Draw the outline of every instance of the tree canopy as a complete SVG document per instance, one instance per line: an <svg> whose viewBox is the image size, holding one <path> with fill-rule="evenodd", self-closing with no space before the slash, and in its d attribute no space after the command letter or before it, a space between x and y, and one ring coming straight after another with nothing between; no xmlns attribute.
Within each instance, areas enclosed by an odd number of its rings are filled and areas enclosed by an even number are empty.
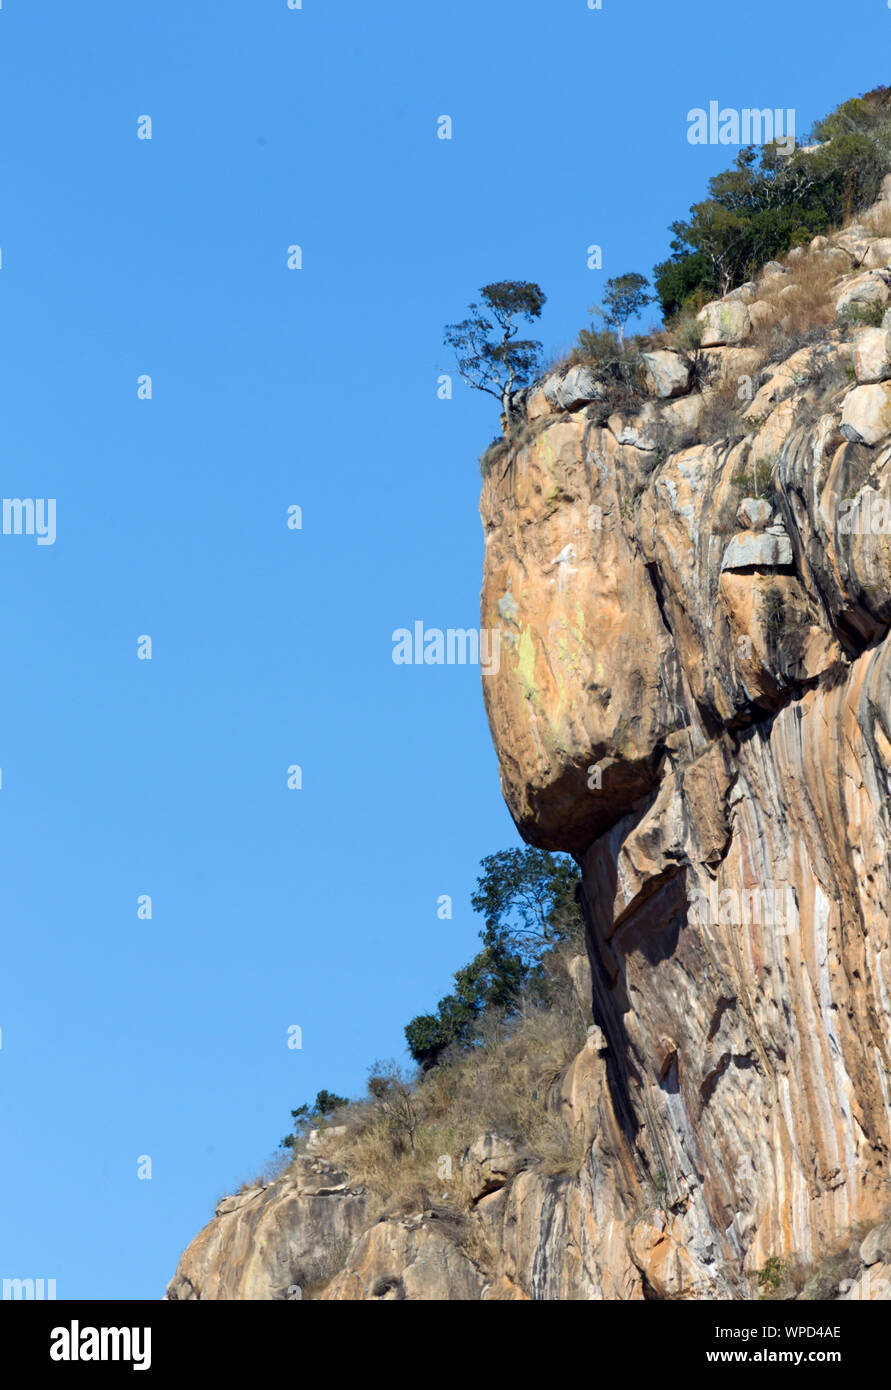
<svg viewBox="0 0 891 1390"><path fill-rule="evenodd" d="M469 316L460 322L446 326L444 340L455 352L460 375L472 388L488 393L500 401L505 418L505 428L510 438L512 394L532 379L538 369L541 344L538 340L517 338L520 319L531 322L539 317L547 298L537 283L521 281L500 281L483 286L480 291L481 302L471 302Z"/></svg>
<svg viewBox="0 0 891 1390"><path fill-rule="evenodd" d="M629 318L638 315L646 305L655 302L657 297L651 293L648 279L637 272L630 272L608 279L605 283L603 303L592 307L589 311L600 315L609 329L616 331L620 350L624 344L624 331Z"/></svg>
<svg viewBox="0 0 891 1390"><path fill-rule="evenodd" d="M294 1123L293 1132L282 1139L280 1147L293 1150L299 1140L305 1138L310 1129L321 1127L329 1116L337 1110L349 1104L348 1099L322 1088L317 1094L312 1105L305 1103L290 1112Z"/></svg>
<svg viewBox="0 0 891 1390"><path fill-rule="evenodd" d="M440 1000L435 1013L417 1016L404 1029L411 1057L425 1067L432 1066L449 1046L471 1044L476 1024L487 1009L498 1009L509 1015L517 1008L521 991L534 989L540 981L542 956L560 942L582 937L581 915L574 895L579 872L571 861L536 849L510 849L486 857L470 904L483 915L485 924L480 933L484 947L470 963L455 973L453 991Z"/></svg>
<svg viewBox="0 0 891 1390"><path fill-rule="evenodd" d="M838 224L874 201L891 158L891 89L882 87L844 104L814 126L814 145L796 148L788 157L777 143L741 148L732 167L710 179L708 196L691 207L689 217L672 223L671 257L654 267L655 284L666 318L690 302L697 304L725 294L752 276L760 265Z"/></svg>

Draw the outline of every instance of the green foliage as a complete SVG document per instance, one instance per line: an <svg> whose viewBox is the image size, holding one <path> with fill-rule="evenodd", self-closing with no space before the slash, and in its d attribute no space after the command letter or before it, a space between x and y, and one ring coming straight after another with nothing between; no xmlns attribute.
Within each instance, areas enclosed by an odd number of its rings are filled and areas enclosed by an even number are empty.
<svg viewBox="0 0 891 1390"><path fill-rule="evenodd" d="M440 1001L435 1014L418 1016L405 1027L405 1034L410 1054L415 1061L426 1067L435 1063L446 1049L454 1044L465 1045L471 1041L476 1023L486 1009L496 1007L509 1011L530 974L520 956L507 950L502 944L488 945L468 963L454 974L454 990Z"/></svg>
<svg viewBox="0 0 891 1390"><path fill-rule="evenodd" d="M884 306L876 302L850 302L838 313L838 321L845 326L854 328L866 326L877 327L881 325L885 311Z"/></svg>
<svg viewBox="0 0 891 1390"><path fill-rule="evenodd" d="M508 436L510 432L510 395L530 381L538 369L541 344L536 340L517 338L519 318L530 322L540 316L547 297L534 282L502 281L483 286L480 291L481 301L469 304L470 314L464 321L446 326L444 340L455 352L460 375L467 384L498 399L505 414Z"/></svg>
<svg viewBox="0 0 891 1390"><path fill-rule="evenodd" d="M533 997L546 989L541 962L543 954L561 941L581 940L583 928L574 889L580 875L572 862L535 849L513 849L488 856L481 862L482 873L471 901L474 910L484 915L483 948L468 965L455 973L453 991L440 1000L435 1013L415 1017L404 1031L412 1058L426 1068L436 1063L448 1047L471 1045L479 1022L486 1010L498 1010L510 1017L523 991Z"/></svg>
<svg viewBox="0 0 891 1390"><path fill-rule="evenodd" d="M765 591L764 600L765 630L772 638L776 639L780 637L786 632L788 624L784 600L781 592L776 586L772 586Z"/></svg>
<svg viewBox="0 0 891 1390"><path fill-rule="evenodd" d="M569 939L582 939L582 922L574 892L581 876L574 862L539 849L526 848L506 850L486 857L481 861L482 872L471 900L472 909L484 916L485 926L481 934L486 944L500 944L519 954L527 964L535 964L543 950Z"/></svg>
<svg viewBox="0 0 891 1390"><path fill-rule="evenodd" d="M783 1284L787 1276L787 1265L779 1256L769 1256L761 1269L756 1272L756 1280L758 1287L769 1293L776 1292Z"/></svg>
<svg viewBox="0 0 891 1390"><path fill-rule="evenodd" d="M665 318L678 313L687 306L698 309L718 295L718 287L711 261L704 252L686 249L675 239L671 244L674 255L654 267L654 282Z"/></svg>
<svg viewBox="0 0 891 1390"><path fill-rule="evenodd" d="M891 87L880 86L860 97L847 100L828 116L814 124L813 137L819 141L827 141L839 136L865 130L882 133L887 127L891 110Z"/></svg>
<svg viewBox="0 0 891 1390"><path fill-rule="evenodd" d="M576 358L592 366L606 365L618 357L620 350L617 335L610 330L598 329L592 324L589 328L580 330L575 351ZM588 312L596 312L595 308L590 308Z"/></svg>
<svg viewBox="0 0 891 1390"><path fill-rule="evenodd" d="M305 1103L290 1112L294 1123L293 1132L282 1139L279 1147L293 1150L301 1140L305 1139L311 1129L323 1127L325 1122L331 1114L349 1104L348 1099L324 1089L318 1092L312 1105Z"/></svg>
<svg viewBox="0 0 891 1390"><path fill-rule="evenodd" d="M672 223L671 256L654 268L655 285L666 317L675 313L695 297L701 300L722 296L747 279L767 260L781 255L793 245L801 245L873 202L891 159L891 109L885 87L845 103L816 126L814 134L821 147L782 157L776 144L741 149L732 167L709 180L709 196L691 207L689 219Z"/></svg>
<svg viewBox="0 0 891 1390"><path fill-rule="evenodd" d="M763 498L769 485L776 459L763 457L753 461L751 469L733 475L730 482L746 495L755 498Z"/></svg>
<svg viewBox="0 0 891 1390"><path fill-rule="evenodd" d="M607 328L616 332L620 351L624 343L624 332L628 319L639 314L646 305L655 302L656 297L650 292L649 281L642 275L636 272L629 272L619 276L606 279L603 303L588 310L601 316Z"/></svg>

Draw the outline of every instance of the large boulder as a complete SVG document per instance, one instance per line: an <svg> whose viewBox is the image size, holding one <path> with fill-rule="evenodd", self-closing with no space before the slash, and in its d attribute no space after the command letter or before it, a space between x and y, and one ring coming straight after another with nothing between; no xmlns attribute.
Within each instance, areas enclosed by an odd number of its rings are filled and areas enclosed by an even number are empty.
<svg viewBox="0 0 891 1390"><path fill-rule="evenodd" d="M872 446L891 433L891 381L875 384L868 384L856 387L846 395L843 405L840 428L842 435L851 442Z"/></svg>
<svg viewBox="0 0 891 1390"><path fill-rule="evenodd" d="M871 1266L880 1261L891 1263L891 1221L885 1221L872 1229L864 1239L860 1246L859 1252L862 1263L866 1266Z"/></svg>
<svg viewBox="0 0 891 1390"><path fill-rule="evenodd" d="M574 410L594 400L600 399L604 393L604 388L590 368L583 365L576 365L571 368L555 388L556 403L564 410Z"/></svg>
<svg viewBox="0 0 891 1390"><path fill-rule="evenodd" d="M767 528L771 520L773 510L770 502L763 498L755 498L747 497L742 500L737 511L737 519L744 528L759 532Z"/></svg>
<svg viewBox="0 0 891 1390"><path fill-rule="evenodd" d="M665 399L685 394L690 390L691 372L691 364L687 358L676 352L668 350L658 350L641 355L647 386L651 394L661 399Z"/></svg>
<svg viewBox="0 0 891 1390"><path fill-rule="evenodd" d="M853 224L833 238L834 243L848 254L852 263L857 267L861 264L868 252L871 242L866 230L861 224Z"/></svg>
<svg viewBox="0 0 891 1390"><path fill-rule="evenodd" d="M874 384L891 378L891 333L884 327L865 328L855 336L853 346L854 369L858 383Z"/></svg>
<svg viewBox="0 0 891 1390"><path fill-rule="evenodd" d="M461 1159L461 1170L463 1183L473 1202L503 1187L518 1167L518 1149L512 1140L493 1132L486 1132L473 1141L464 1152Z"/></svg>
<svg viewBox="0 0 891 1390"><path fill-rule="evenodd" d="M758 331L765 328L769 328L776 320L777 311L775 301L771 299L760 299L749 305L749 317L750 331Z"/></svg>
<svg viewBox="0 0 891 1390"><path fill-rule="evenodd" d="M882 237L872 241L862 263L865 269L883 268L888 267L891 262L891 237Z"/></svg>
<svg viewBox="0 0 891 1390"><path fill-rule="evenodd" d="M533 421L551 413L552 409L551 403L543 390L539 388L526 394L525 408L528 421Z"/></svg>
<svg viewBox="0 0 891 1390"><path fill-rule="evenodd" d="M751 567L776 569L791 565L794 560L790 538L782 525L778 524L761 531L744 531L731 538L724 555L721 567L722 571L746 569Z"/></svg>
<svg viewBox="0 0 891 1390"><path fill-rule="evenodd" d="M891 1265L878 1262L861 1272L846 1291L841 1296L843 1301L891 1301Z"/></svg>
<svg viewBox="0 0 891 1390"><path fill-rule="evenodd" d="M739 299L724 299L710 302L697 314L697 319L703 326L701 346L708 347L738 344L748 336L751 330L751 322L746 304Z"/></svg>
<svg viewBox="0 0 891 1390"><path fill-rule="evenodd" d="M854 306L862 306L877 305L885 308L891 301L891 275L886 271L873 270L855 277L844 284L836 301L836 313L840 315Z"/></svg>

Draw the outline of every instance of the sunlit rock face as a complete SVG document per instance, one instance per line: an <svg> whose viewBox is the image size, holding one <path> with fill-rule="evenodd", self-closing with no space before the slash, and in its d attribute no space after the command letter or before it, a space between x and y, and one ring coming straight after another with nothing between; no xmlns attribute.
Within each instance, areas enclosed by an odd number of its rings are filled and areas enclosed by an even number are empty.
<svg viewBox="0 0 891 1390"><path fill-rule="evenodd" d="M891 646L891 416L856 382L850 342L831 327L812 361L744 363L756 401L741 392L735 441L709 438L665 451L651 401L637 419L605 420L600 403L539 416L511 466L486 478L481 506L486 542L481 621L502 631L502 663L482 684L507 802L522 835L533 844L573 852L580 861L605 1082L577 1209L572 1241L591 1252L579 1297L739 1297L769 1255L816 1261L859 1226L888 1214L891 1131ZM710 351L712 391L725 378L718 349Z"/></svg>
<svg viewBox="0 0 891 1390"><path fill-rule="evenodd" d="M243 1300L251 1301L295 1301L327 1284L342 1265L345 1251L351 1248L366 1227L366 1201L363 1193L351 1188L344 1173L321 1159L308 1157L297 1160L289 1172L274 1182L255 1186L220 1201L212 1219L194 1239L182 1256L164 1297L170 1301Z"/></svg>

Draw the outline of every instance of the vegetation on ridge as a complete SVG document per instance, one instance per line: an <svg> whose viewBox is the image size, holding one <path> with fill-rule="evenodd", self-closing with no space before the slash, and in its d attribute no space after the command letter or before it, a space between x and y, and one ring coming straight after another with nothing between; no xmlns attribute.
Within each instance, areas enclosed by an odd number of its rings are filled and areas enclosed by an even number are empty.
<svg viewBox="0 0 891 1390"><path fill-rule="evenodd" d="M550 1172L576 1171L585 1150L547 1099L552 1085L587 1040L587 1015L570 974L570 961L583 950L584 927L575 892L580 874L571 859L524 847L486 856L471 904L484 918L482 951L454 975L454 987L431 1014L416 1016L404 1030L417 1070L409 1070L392 1061L375 1062L369 1070L366 1096L349 1102L326 1091L292 1112L296 1129L281 1145L295 1155L304 1151L310 1128L322 1131L338 1126L336 1157L381 1209L415 1209L445 1200L460 1206L464 1200L455 1184L462 1150L483 1132L494 1131L514 1142L526 1161L537 1162Z"/></svg>
<svg viewBox="0 0 891 1390"><path fill-rule="evenodd" d="M665 318L724 295L753 276L761 265L839 224L876 201L882 178L891 164L891 88L881 87L846 103L814 126L812 146L800 146L786 158L777 143L741 149L732 167L709 180L709 196L691 207L688 219L672 222L671 256L654 268L655 283Z"/></svg>
<svg viewBox="0 0 891 1390"><path fill-rule="evenodd" d="M883 177L891 167L891 87L880 86L841 105L816 124L805 142L786 155L785 142L740 148L732 166L709 180L708 195L690 208L688 217L671 223L670 256L654 266L655 297L649 293L649 282L639 272L629 271L606 281L602 303L589 311L602 317L604 328L583 327L570 354L558 366L586 365L602 380L604 408L619 411L643 397L639 353L664 346L696 354L702 331L695 314L707 303L750 281L765 263L807 246L817 235L829 234L876 202ZM530 385L538 368L539 343L490 340L491 326L474 303L473 317L446 329L446 341L458 352L460 374L472 385L501 399L504 437L495 439L481 458L482 474L540 427L515 416L510 399L523 386ZM806 284L798 302L787 300L756 336L793 339L801 331L805 305L818 311L808 327L823 322L825 306ZM538 317L546 297L537 284L507 281L484 287L483 300L493 290L508 305L528 301L531 317ZM650 302L660 302L664 325L625 342L625 324ZM854 305L840 316L841 326L850 329L879 321L876 306ZM520 350L511 380L500 367L499 354ZM809 279L826 282L832 278L830 263L808 267ZM887 235L891 228L873 228L873 235Z"/></svg>

